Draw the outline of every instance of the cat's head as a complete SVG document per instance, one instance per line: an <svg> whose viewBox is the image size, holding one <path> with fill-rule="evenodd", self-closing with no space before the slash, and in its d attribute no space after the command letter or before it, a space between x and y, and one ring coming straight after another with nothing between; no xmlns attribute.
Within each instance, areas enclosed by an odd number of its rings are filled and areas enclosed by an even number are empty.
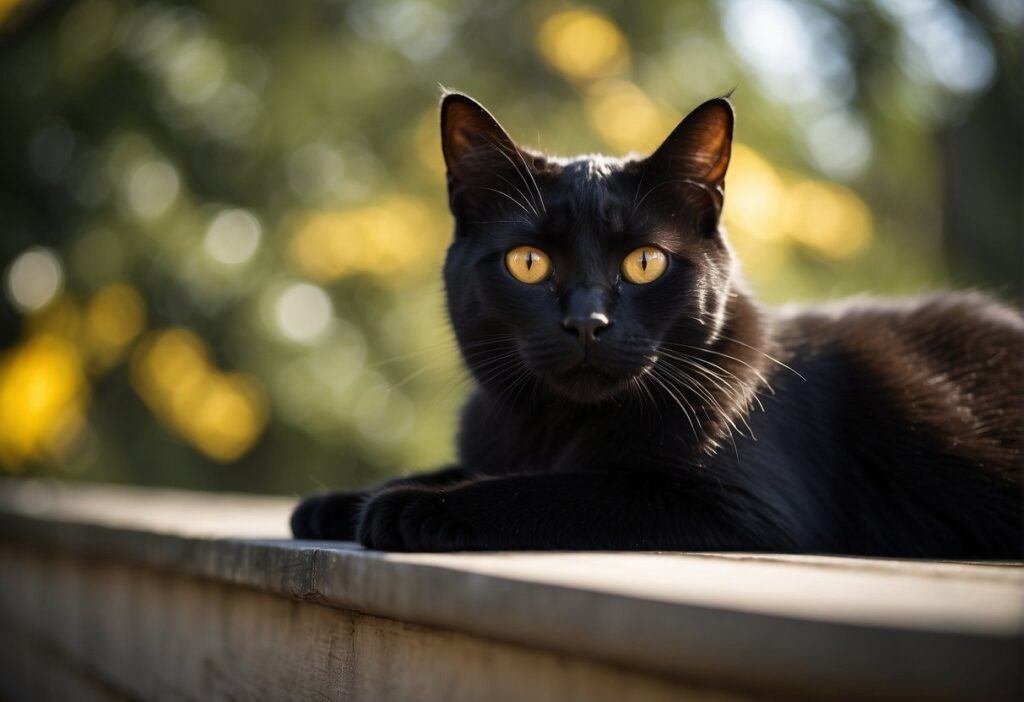
<svg viewBox="0 0 1024 702"><path fill-rule="evenodd" d="M463 355L479 382L501 393L532 382L576 403L591 404L624 392L673 349L709 345L720 332L733 269L731 253L719 226L725 176L730 157L734 112L727 98L717 98L700 105L683 120L651 156L617 159L593 155L559 159L519 147L484 107L464 94L448 93L441 103L442 147L448 175L449 202L457 224L444 269L449 312Z"/></svg>

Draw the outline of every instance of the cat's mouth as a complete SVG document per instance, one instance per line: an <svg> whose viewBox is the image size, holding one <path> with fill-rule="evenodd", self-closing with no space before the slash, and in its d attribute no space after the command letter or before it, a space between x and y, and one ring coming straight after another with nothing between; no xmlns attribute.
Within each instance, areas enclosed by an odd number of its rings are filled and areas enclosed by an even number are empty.
<svg viewBox="0 0 1024 702"><path fill-rule="evenodd" d="M625 388L631 376L627 374L614 374L590 362L584 362L569 369L548 376L549 385L553 386L559 393L573 401L587 404L599 402L616 394Z"/></svg>
<svg viewBox="0 0 1024 702"><path fill-rule="evenodd" d="M585 353L574 344L553 348L549 344L541 343L536 345L524 344L520 347L521 358L532 372L540 384L561 397L578 404L595 404L626 392L629 388L653 361L644 349L627 348L612 344L596 344Z"/></svg>

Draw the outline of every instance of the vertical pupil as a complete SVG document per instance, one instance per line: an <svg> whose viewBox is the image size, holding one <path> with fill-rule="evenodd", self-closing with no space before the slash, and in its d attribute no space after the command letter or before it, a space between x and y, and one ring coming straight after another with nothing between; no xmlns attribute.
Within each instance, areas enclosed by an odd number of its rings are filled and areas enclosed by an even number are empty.
<svg viewBox="0 0 1024 702"><path fill-rule="evenodd" d="M647 260L646 251L642 251L641 260L641 266L644 271L646 271L647 265Z"/></svg>
<svg viewBox="0 0 1024 702"><path fill-rule="evenodd" d="M526 253L526 261L525 259L527 270L531 270L534 258L532 251Z"/></svg>

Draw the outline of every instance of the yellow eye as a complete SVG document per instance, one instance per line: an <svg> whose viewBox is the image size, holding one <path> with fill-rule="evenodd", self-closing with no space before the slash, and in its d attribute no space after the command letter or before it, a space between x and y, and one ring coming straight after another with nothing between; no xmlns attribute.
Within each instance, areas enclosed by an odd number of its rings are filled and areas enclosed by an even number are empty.
<svg viewBox="0 0 1024 702"><path fill-rule="evenodd" d="M622 273L626 280L634 284L645 284L650 283L659 278L665 271L668 263L666 254L658 248L646 246L631 251L624 259L621 267Z"/></svg>
<svg viewBox="0 0 1024 702"><path fill-rule="evenodd" d="M536 284L544 281L550 276L552 268L550 258L542 251L534 247L528 246L521 246L511 249L506 255L506 265L510 273L521 282L529 284Z"/></svg>

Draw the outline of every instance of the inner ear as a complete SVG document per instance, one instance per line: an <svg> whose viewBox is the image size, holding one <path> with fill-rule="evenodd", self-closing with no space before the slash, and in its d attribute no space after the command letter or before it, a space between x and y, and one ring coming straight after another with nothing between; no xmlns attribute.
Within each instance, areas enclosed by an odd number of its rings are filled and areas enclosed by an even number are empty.
<svg viewBox="0 0 1024 702"><path fill-rule="evenodd" d="M694 227L705 233L712 233L717 230L717 223L724 199L724 180L729 163L735 118L731 103L725 98L715 98L700 105L681 121L654 153L647 160L645 171L648 182L658 182L659 200L668 197L677 208L686 209L695 220Z"/></svg>
<svg viewBox="0 0 1024 702"><path fill-rule="evenodd" d="M518 152L518 148L494 117L480 104L465 94L449 93L443 99L441 105L441 127L442 147L446 166L450 177L459 180L473 176L474 172L491 166L490 162L504 160L501 153L511 156Z"/></svg>
<svg viewBox="0 0 1024 702"><path fill-rule="evenodd" d="M543 197L536 180L535 157L519 148L487 110L473 99L459 92L445 95L441 105L441 125L442 147L448 175L449 207L458 216L473 211L490 211L497 207L514 210L516 218L531 220L544 210Z"/></svg>
<svg viewBox="0 0 1024 702"><path fill-rule="evenodd" d="M722 189L731 154L731 147L735 118L732 106L728 99L723 97L710 100L697 107L677 126L650 158L651 163L668 175L694 181L716 189Z"/></svg>

